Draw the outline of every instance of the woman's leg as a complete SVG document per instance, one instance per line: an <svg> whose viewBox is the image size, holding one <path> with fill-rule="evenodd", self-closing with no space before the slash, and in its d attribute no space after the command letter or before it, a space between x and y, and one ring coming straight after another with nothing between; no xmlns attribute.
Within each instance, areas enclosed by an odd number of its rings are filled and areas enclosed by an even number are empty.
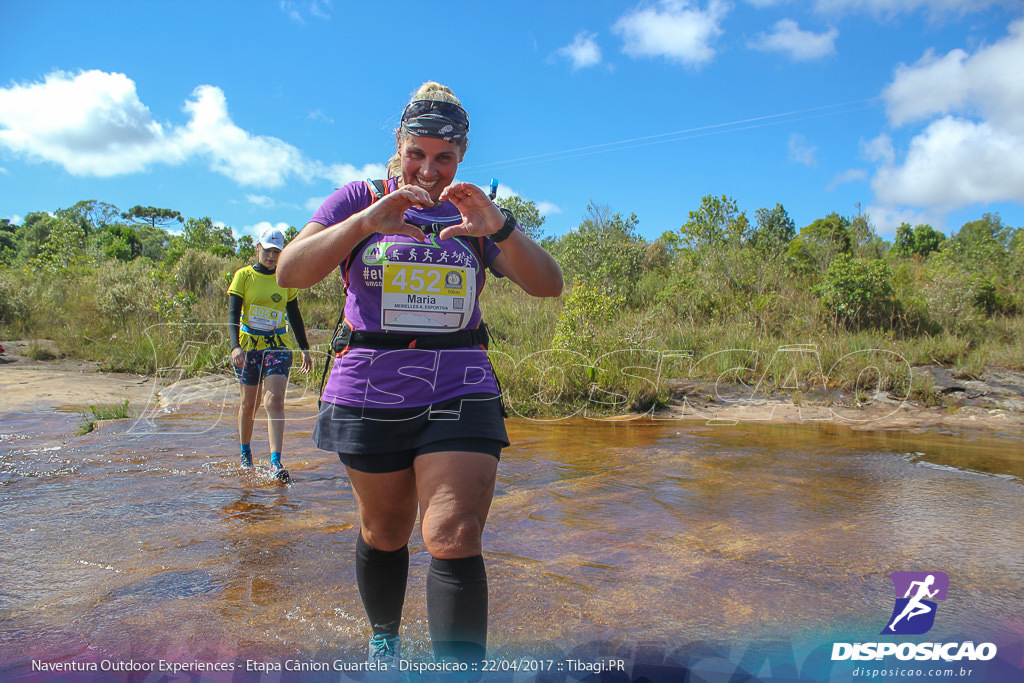
<svg viewBox="0 0 1024 683"><path fill-rule="evenodd" d="M268 418L268 436L271 454L282 454L285 415L284 402L289 378L285 375L274 374L265 376L263 383L264 391L263 402Z"/></svg>
<svg viewBox="0 0 1024 683"><path fill-rule="evenodd" d="M412 468L393 473L373 474L361 472L349 468L348 473L358 505L361 527L356 549L356 565L357 583L362 601L375 636L391 639L398 637L406 590L409 560L408 541L415 524L417 509L414 474Z"/></svg>
<svg viewBox="0 0 1024 683"><path fill-rule="evenodd" d="M423 539L432 558L427 581L427 601L429 625L436 658L471 662L483 660L486 650L488 581L482 555L482 534L493 496L498 459L488 454L449 451L422 454L415 461L416 485L419 498Z"/></svg>
<svg viewBox="0 0 1024 683"><path fill-rule="evenodd" d="M251 443L255 413L259 402L259 385L248 385L240 383L240 404L238 414L238 433L244 456L247 446ZM249 452L249 465L251 465L251 452Z"/></svg>

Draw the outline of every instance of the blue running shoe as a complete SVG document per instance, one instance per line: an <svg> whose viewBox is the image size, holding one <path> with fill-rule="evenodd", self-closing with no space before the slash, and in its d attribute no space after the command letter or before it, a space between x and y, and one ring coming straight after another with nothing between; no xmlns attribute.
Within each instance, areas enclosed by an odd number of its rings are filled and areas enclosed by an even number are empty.
<svg viewBox="0 0 1024 683"><path fill-rule="evenodd" d="M270 472L272 476L281 482L286 484L291 482L291 478L288 470L284 468L279 460L272 461L270 468Z"/></svg>
<svg viewBox="0 0 1024 683"><path fill-rule="evenodd" d="M401 640L400 636L388 636L377 634L370 639L368 651L368 663L378 665L383 665L389 668L393 668L397 667L397 662L400 658Z"/></svg>
<svg viewBox="0 0 1024 683"><path fill-rule="evenodd" d="M251 452L242 452L240 456L240 461L241 467L248 469L253 468L253 463L252 456Z"/></svg>

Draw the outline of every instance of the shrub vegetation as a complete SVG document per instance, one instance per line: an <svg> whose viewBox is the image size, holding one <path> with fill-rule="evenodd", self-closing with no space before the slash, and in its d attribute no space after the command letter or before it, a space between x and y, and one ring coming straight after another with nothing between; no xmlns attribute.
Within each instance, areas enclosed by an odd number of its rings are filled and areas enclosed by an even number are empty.
<svg viewBox="0 0 1024 683"><path fill-rule="evenodd" d="M900 226L892 245L878 237L867 216L830 214L798 230L782 206L756 209L753 224L730 197L708 195L676 226L650 242L638 236L639 219L591 202L577 228L562 236L543 236L543 218L529 201L510 200L529 220L530 231L560 262L568 286L559 300L536 300L501 278L490 278L481 298L493 336L492 357L514 414L535 416L643 412L668 401L670 380L737 381L755 391L803 391L810 385L855 388L859 396L886 390L898 395L928 395L929 387L913 387L909 365L939 363L975 376L990 364L1024 369L1024 230L1004 225L999 215L987 214L947 236L927 225ZM173 210L134 206L128 213L103 202L87 201L54 213L30 213L19 226L0 220L0 339L52 339L63 356L98 360L104 370L183 377L228 371L226 288L234 271L253 259L252 238L235 239L230 228L215 227L209 218L183 218ZM292 380L317 387L331 335L345 297L337 272L299 296L317 363L309 377L294 373Z"/></svg>

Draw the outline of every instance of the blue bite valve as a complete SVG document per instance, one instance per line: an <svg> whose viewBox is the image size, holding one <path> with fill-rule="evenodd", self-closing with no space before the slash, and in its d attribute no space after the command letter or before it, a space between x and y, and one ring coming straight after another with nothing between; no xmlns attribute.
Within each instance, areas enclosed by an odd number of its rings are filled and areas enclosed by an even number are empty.
<svg viewBox="0 0 1024 683"><path fill-rule="evenodd" d="M489 197L492 201L496 198L498 187L498 181L495 177L491 179Z"/></svg>

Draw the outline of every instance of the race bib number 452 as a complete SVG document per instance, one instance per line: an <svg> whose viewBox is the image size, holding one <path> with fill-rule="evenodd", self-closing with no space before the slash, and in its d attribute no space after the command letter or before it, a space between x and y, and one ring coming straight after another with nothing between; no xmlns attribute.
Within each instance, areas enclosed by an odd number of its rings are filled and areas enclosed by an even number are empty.
<svg viewBox="0 0 1024 683"><path fill-rule="evenodd" d="M383 267L383 283L381 303L381 324L383 330L409 332L441 332L461 329L467 325L475 305L475 274L472 269L440 265L386 262Z"/></svg>

